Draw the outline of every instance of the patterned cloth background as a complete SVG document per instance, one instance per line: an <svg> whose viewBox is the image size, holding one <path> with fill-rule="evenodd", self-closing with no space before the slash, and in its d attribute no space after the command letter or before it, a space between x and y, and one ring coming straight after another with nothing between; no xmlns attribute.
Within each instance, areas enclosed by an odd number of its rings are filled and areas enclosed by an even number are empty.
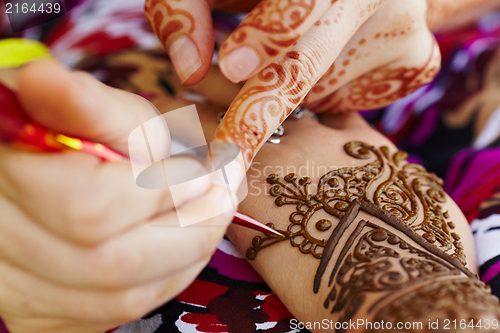
<svg viewBox="0 0 500 333"><path fill-rule="evenodd" d="M413 161L418 161L445 179L445 188L465 213L471 225L476 242L481 279L492 287L493 293L500 297L500 244L497 240L500 232L500 13L492 13L473 26L437 36L443 55L443 69L433 82L385 109L363 112L367 119L401 148L411 154ZM300 332L289 328L291 315L275 295L230 242L225 238L219 245L210 263L189 288L177 297L141 320L116 329L114 333L213 332ZM89 56L95 59L127 49L152 49L159 46L142 14L143 2L139 0L81 0L79 6L61 20L20 34L25 37L42 40L47 43L56 57L69 66L78 67L81 60ZM118 67L104 62L81 66L89 70L108 84L120 86L120 82L138 69L124 66ZM219 40L238 23L236 19L216 13L215 23ZM176 93L168 87L162 87L171 93Z"/></svg>

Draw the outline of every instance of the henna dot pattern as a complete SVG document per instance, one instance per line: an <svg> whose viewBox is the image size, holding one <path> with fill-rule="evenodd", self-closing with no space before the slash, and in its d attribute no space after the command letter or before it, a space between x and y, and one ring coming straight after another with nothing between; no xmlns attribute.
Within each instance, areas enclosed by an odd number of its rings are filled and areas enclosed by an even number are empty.
<svg viewBox="0 0 500 333"><path fill-rule="evenodd" d="M301 101L312 86L314 66L308 59L296 51L289 51L279 63L272 63L259 73L257 77L260 83L240 93L231 105L222 122L214 136L218 140L236 143L242 150L245 161L249 164L252 159L255 151L264 141L265 136L270 127L265 119L274 119L281 124Z"/></svg>
<svg viewBox="0 0 500 333"><path fill-rule="evenodd" d="M422 85L432 80L438 72L440 65L440 54L436 43L434 43L430 56L425 64L421 67L402 67L392 68L388 66L375 69L361 76L347 84L342 89L329 94L326 92L313 96L308 96L308 102L311 102L307 106L319 112L330 110L341 111L354 111L382 107L413 92ZM329 75L325 75L319 82L320 85L326 80L332 81L333 72ZM340 76L341 71L336 75Z"/></svg>

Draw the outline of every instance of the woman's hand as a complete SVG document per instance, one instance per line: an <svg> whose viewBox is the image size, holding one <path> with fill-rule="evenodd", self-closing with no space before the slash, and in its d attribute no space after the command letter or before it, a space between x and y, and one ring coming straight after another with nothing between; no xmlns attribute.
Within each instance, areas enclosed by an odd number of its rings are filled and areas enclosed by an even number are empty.
<svg viewBox="0 0 500 333"><path fill-rule="evenodd" d="M193 228L180 228L170 192L166 190L146 190L136 186L129 163L104 162L95 157L78 152L68 153L51 153L29 152L2 145L0 149L0 315L11 332L101 332L139 318L174 297L191 283L209 260L232 217L232 212L207 220ZM126 151L128 134L137 126L158 115L153 106L137 96L105 86L87 74L69 71L52 62L41 61L26 65L20 70L17 82L18 96L27 113L35 121L57 132L100 142L121 151ZM199 181L197 188L186 188L181 206L176 202L178 209L205 216L222 204L219 192L228 190L208 181ZM196 177L204 172L201 164L190 158L174 158L165 160L165 166Z"/></svg>
<svg viewBox="0 0 500 333"><path fill-rule="evenodd" d="M303 322L340 322L361 319L379 323L383 320L396 326L395 319L404 322L422 322L425 331L429 321L443 320L486 319L492 324L492 320L500 317L498 302L478 280L470 279L471 273L466 271L459 262L464 260L460 253L466 254L468 267L472 272L476 271L474 245L467 221L456 205L442 190L435 176L416 166L409 165L391 142L369 126L358 114L325 115L322 120L325 126L307 117L284 122L285 133L279 145L265 144L257 156L248 173L249 194L240 206L241 211L265 223L273 223L275 228L284 232L288 237L282 241L236 226L230 226L228 236L250 260L253 266L296 318ZM346 211L355 200L397 218L400 222L365 209L351 216ZM311 331L334 331L335 326L309 326ZM348 325L347 332L365 332L363 325L355 329ZM436 251L437 247L449 254L445 256ZM294 172L298 178L284 178ZM400 225L412 228L413 232Z"/></svg>
<svg viewBox="0 0 500 333"><path fill-rule="evenodd" d="M381 1L336 1L294 44L285 50L283 55L248 80L234 101L214 136L214 140L235 142L242 148L248 165L265 141L297 105L301 103L315 112L328 112L351 111L381 107L403 97L431 80L439 69L440 57L439 50L432 35L426 25L426 1L411 1L385 0ZM248 31L246 36L261 35ZM250 26L242 26L244 30L255 29ZM255 39L249 39L245 43L256 43ZM327 1L313 3L324 6ZM227 42L231 44L234 38L230 37Z"/></svg>
<svg viewBox="0 0 500 333"><path fill-rule="evenodd" d="M146 15L156 33L166 48L183 84L194 84L205 76L211 64L214 41L210 12L213 7L225 9L246 10L254 8L222 46L219 53L219 67L227 79L237 82L249 79L230 107L227 114L215 135L213 140L235 142L243 151L247 167L261 146L293 109L301 102L316 112L330 111L337 112L382 107L406 95L433 79L440 66L440 53L433 37L426 25L426 12L427 4L425 0L332 0L285 0L243 1L147 0L145 9Z"/></svg>

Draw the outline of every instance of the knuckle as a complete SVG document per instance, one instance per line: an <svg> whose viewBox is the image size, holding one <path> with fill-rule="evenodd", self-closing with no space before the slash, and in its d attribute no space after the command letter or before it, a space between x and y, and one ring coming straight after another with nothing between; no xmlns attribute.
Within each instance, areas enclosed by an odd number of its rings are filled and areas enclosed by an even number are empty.
<svg viewBox="0 0 500 333"><path fill-rule="evenodd" d="M133 289L123 292L117 299L114 307L115 311L114 316L117 321L124 322L131 322L139 319L152 310L157 306L156 301L156 296L152 287L146 287Z"/></svg>
<svg viewBox="0 0 500 333"><path fill-rule="evenodd" d="M209 256L211 256L216 249L225 232L225 228L221 226L212 225L214 226L208 226L202 229L202 233L200 234L199 241L198 254L196 259L200 259Z"/></svg>
<svg viewBox="0 0 500 333"><path fill-rule="evenodd" d="M311 44L309 44L299 51L297 50L289 51L275 68L268 68L276 72L276 76L282 78L284 72L285 76L282 84L278 88L286 91L285 95L290 95L294 99L298 97L303 97L312 87L315 82L319 79L319 75L326 50L326 48L317 49Z"/></svg>
<svg viewBox="0 0 500 333"><path fill-rule="evenodd" d="M89 260L91 267L90 274L90 278L93 283L103 286L116 287L122 285L125 279L136 266L137 260L133 254L125 248L120 247L113 244L103 244L103 245L95 247L90 250Z"/></svg>
<svg viewBox="0 0 500 333"><path fill-rule="evenodd" d="M14 188L18 191L22 193L27 190L28 190L31 184L27 179L26 175L32 174L33 160L28 157L28 155L20 153L14 152L10 152L3 155L0 160L2 172L3 175L2 180L7 183L9 187Z"/></svg>
<svg viewBox="0 0 500 333"><path fill-rule="evenodd" d="M421 52L421 46L417 50L416 47L410 48L410 52L407 57L409 61L414 63L416 67L420 68L420 71L418 75L414 77L412 84L415 84L419 86L426 84L432 81L435 77L439 71L441 67L441 54L437 43L430 32L426 32L424 37L428 39L429 45L429 52Z"/></svg>
<svg viewBox="0 0 500 333"><path fill-rule="evenodd" d="M110 208L112 199L108 191L98 184L93 177L78 177L81 178L75 181L73 191L74 195L66 198L66 222L67 233L71 238L84 243L92 243L101 240L104 236L104 229L111 213Z"/></svg>
<svg viewBox="0 0 500 333"><path fill-rule="evenodd" d="M303 51L301 51L301 55L299 59L302 62L304 69L310 71L311 78L319 78L319 74L322 67L326 68L326 62L325 64L326 56L328 55L331 48L328 44L325 44L315 40L310 40L306 45Z"/></svg>

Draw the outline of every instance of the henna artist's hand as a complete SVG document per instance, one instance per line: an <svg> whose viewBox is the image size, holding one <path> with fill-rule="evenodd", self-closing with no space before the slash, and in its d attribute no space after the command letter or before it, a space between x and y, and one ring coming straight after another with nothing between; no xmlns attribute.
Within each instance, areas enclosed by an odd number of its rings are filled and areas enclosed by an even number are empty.
<svg viewBox="0 0 500 333"><path fill-rule="evenodd" d="M231 212L206 221L194 228L180 228L169 190L144 190L136 186L129 163L104 162L96 157L77 152L69 153L35 153L0 145L0 314L11 332L101 332L141 317L174 297L192 282L209 260L232 217ZM84 73L70 72L55 63L44 61L26 65L20 71L17 84L19 97L27 113L42 125L62 133L104 143L121 151L126 151L128 134L137 126L157 115L151 105L135 95L107 87ZM196 214L208 214L222 204L220 192L228 190L208 181L200 181L197 188L187 188L181 209ZM189 158L173 158L165 161L165 166L195 176L202 171L201 163Z"/></svg>
<svg viewBox="0 0 500 333"><path fill-rule="evenodd" d="M307 117L285 122L285 135L279 145L264 144L248 172L249 194L239 207L241 211L265 223L272 223L287 236L284 241L235 226L229 227L228 236L250 260L254 267L293 314L302 322L323 321L340 322L359 319L392 324L422 322L421 331L429 331L427 324L438 320L442 332L445 319L478 323L478 319L489 320L489 332L493 331L493 319L500 320L498 301L462 264L467 256L467 267L475 274L476 266L473 240L467 221L454 202L443 192L438 178L421 167L407 163L403 153L399 153L391 142L373 129L356 113L323 116L324 126ZM315 326L311 331L333 331L332 326ZM356 330L349 326L347 332L365 332L366 326L358 326ZM392 331L379 326L377 332ZM414 327L407 332L420 331Z"/></svg>

